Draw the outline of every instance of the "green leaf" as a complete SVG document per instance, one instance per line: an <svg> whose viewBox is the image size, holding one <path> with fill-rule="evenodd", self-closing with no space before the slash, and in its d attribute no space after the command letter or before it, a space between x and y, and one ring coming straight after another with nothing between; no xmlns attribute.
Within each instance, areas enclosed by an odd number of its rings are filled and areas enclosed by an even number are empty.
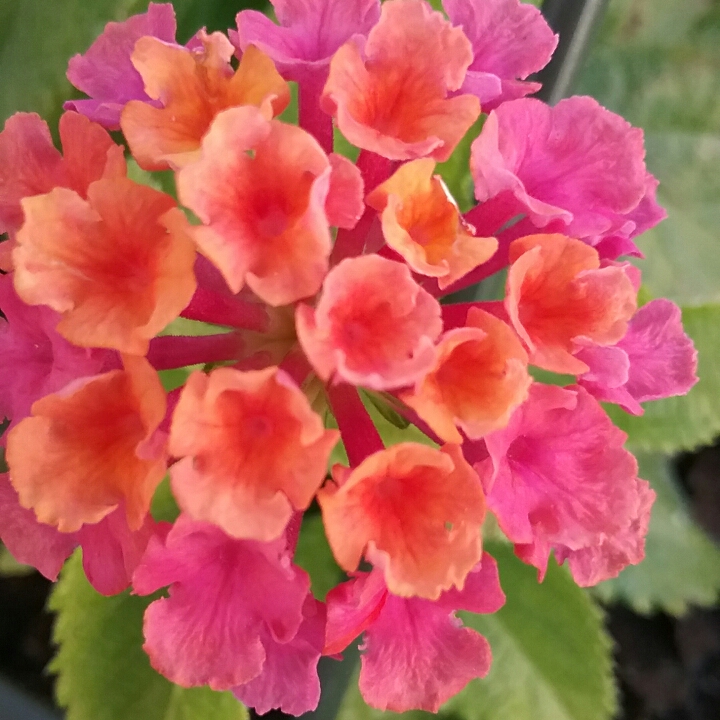
<svg viewBox="0 0 720 720"><path fill-rule="evenodd" d="M141 598L125 593L109 598L97 594L85 579L80 554L76 553L67 563L50 599L50 608L58 614L53 638L60 648L50 667L51 671L58 674L57 695L59 704L67 709L67 720L247 720L247 710L229 693L217 693L205 688L184 689L172 684L153 670L142 648L142 619L145 608L153 598Z"/></svg>
<svg viewBox="0 0 720 720"><path fill-rule="evenodd" d="M324 600L328 592L347 577L337 564L328 543L325 533L321 515L306 513L302 524L295 556L293 561L311 575L312 591L316 598Z"/></svg>
<svg viewBox="0 0 720 720"><path fill-rule="evenodd" d="M502 586L507 595L507 604L495 615L474 615L462 613L464 621L487 637L493 650L493 662L488 678L474 681L441 709L440 718L462 718L466 720L609 720L615 711L616 701L612 675L611 641L604 631L601 613L586 593L577 587L567 572L551 563L545 583L538 585L536 570L518 561L509 547L493 543L487 550L498 559ZM398 716L371 710L365 706L354 683L344 702L338 720L377 720ZM413 712L400 716L412 720L437 717L427 713Z"/></svg>
<svg viewBox="0 0 720 720"><path fill-rule="evenodd" d="M629 415L615 406L607 406L608 411L613 421L629 435L629 443L638 450L663 452L669 454L682 450L689 450L701 445L710 443L720 432L720 346L720 305L683 309L683 322L686 332L694 340L698 353L698 369L699 383L685 396L644 403L645 415L638 417Z"/></svg>
<svg viewBox="0 0 720 720"><path fill-rule="evenodd" d="M674 473L669 459L661 455L638 454L641 477L650 481L658 497L653 507L650 526L646 542L646 557L639 565L627 567L617 578L600 584L593 591L603 601L625 600L639 613L649 613L658 609L673 614L683 614L690 605L710 606L715 604L720 594L720 549L693 520L674 478Z"/></svg>
<svg viewBox="0 0 720 720"><path fill-rule="evenodd" d="M460 142L449 159L437 166L436 172L441 175L462 212L466 212L475 204L473 183L469 167L472 142L477 138L481 131L487 116L482 113Z"/></svg>

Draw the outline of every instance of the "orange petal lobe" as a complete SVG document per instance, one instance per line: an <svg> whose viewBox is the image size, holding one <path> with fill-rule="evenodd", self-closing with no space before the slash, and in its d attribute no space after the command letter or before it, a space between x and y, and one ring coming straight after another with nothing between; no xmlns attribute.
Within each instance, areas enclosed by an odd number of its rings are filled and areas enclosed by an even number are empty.
<svg viewBox="0 0 720 720"><path fill-rule="evenodd" d="M439 161L445 161L480 113L479 99L469 95L447 98L448 92L459 89L473 57L472 46L460 28L455 28L439 13L433 12L423 0L398 0L383 5L379 23L370 32L365 48L365 59L355 43L351 41L342 46L333 57L321 104L326 111L336 116L339 128L352 144L392 159L401 160L430 156Z"/></svg>
<svg viewBox="0 0 720 720"><path fill-rule="evenodd" d="M203 50L193 51L165 43L151 36L138 39L131 60L144 80L146 93L163 104L161 109L141 101L130 101L121 115L121 126L138 164L146 170L158 170L170 167L178 168L194 159L204 136L216 115L227 108L243 105L261 106L269 117L279 114L287 106L290 97L288 85L280 76L270 58L253 46L247 48L235 73L228 62L235 49L223 34L200 32L199 37Z"/></svg>
<svg viewBox="0 0 720 720"><path fill-rule="evenodd" d="M417 384L413 392L403 395L402 399L420 415L445 442L461 443L463 439L456 427L462 428L468 438L475 440L492 431L506 426L513 411L526 399L531 381L527 368L528 357L515 333L507 324L479 308L470 308L465 327L451 330L444 335L438 344L438 355L435 367Z"/></svg>
<svg viewBox="0 0 720 720"><path fill-rule="evenodd" d="M25 302L32 305L46 304L63 315L57 329L66 339L79 346L112 348L129 354L145 355L149 340L173 320L188 303L195 289L193 267L195 252L184 216L170 196L123 178L98 180L89 187L87 201L69 189L57 188L48 194L24 199L23 205L26 221L17 237L18 245L14 251L16 291Z"/></svg>
<svg viewBox="0 0 720 720"><path fill-rule="evenodd" d="M466 462L457 446L448 445L439 450L414 443L401 443L372 455L348 473L341 468L334 475L345 480L341 486L327 485L318 494L328 539L338 563L348 572L356 570L363 555L383 568L388 589L396 595L437 599L442 592L456 586L461 590L468 573L481 557L480 527L484 519L485 503L479 478Z"/></svg>
<svg viewBox="0 0 720 720"><path fill-rule="evenodd" d="M325 477L329 454L340 436L336 431L325 430L321 418L312 410L306 397L287 375L274 366L265 370L244 372L229 368L220 368L207 375L197 372L190 376L174 413L169 445L171 454L182 459L172 467L172 487L181 508L195 519L212 522L234 537L270 541L281 535L294 511L306 509Z"/></svg>
<svg viewBox="0 0 720 720"><path fill-rule="evenodd" d="M619 266L601 267L597 251L582 241L556 234L552 235L535 235L517 239L510 246L510 266L507 284L506 308L515 329L530 349L530 362L545 369L560 373L580 374L588 371L588 366L573 355L578 348L576 340L586 338L600 345L613 345L625 335L628 321L636 310L636 292L624 268Z"/></svg>
<svg viewBox="0 0 720 720"><path fill-rule="evenodd" d="M56 526L62 532L75 532L85 523L97 523L123 503L130 528L135 531L142 526L154 491L166 472L165 435L156 431L166 412L166 398L157 374L145 359L125 356L125 368L71 383L61 392L47 396L34 403L31 416L20 422L9 434L7 444L7 460L10 470L10 477L24 507L32 508L41 522Z"/></svg>
<svg viewBox="0 0 720 720"><path fill-rule="evenodd" d="M274 306L285 305L317 293L327 272L331 238L325 206L330 184L331 164L313 137L300 128L265 118L258 108L247 106L227 110L219 114L203 141L200 160L181 169L177 177L179 195L183 203L193 210L205 225L195 229L194 237L201 251L221 272L232 290L237 293L247 284L261 299Z"/></svg>
<svg viewBox="0 0 720 720"><path fill-rule="evenodd" d="M381 213L382 227L387 244L401 255L416 273L437 278L440 289L445 288L479 265L490 259L497 249L497 241L493 238L476 238L463 221L457 208L440 177L433 175L436 163L431 159L419 159L405 164L368 196L367 203Z"/></svg>

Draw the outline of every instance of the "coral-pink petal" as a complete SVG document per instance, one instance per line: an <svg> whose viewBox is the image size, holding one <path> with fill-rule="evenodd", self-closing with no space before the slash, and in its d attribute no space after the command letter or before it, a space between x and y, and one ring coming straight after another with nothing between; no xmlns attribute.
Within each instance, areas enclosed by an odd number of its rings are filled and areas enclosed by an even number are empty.
<svg viewBox="0 0 720 720"><path fill-rule="evenodd" d="M333 153L329 157L331 167L330 184L328 193L325 203L325 211L330 225L348 229L354 228L365 210L364 195L364 185L362 176L358 167L344 156Z"/></svg>
<svg viewBox="0 0 720 720"><path fill-rule="evenodd" d="M64 562L78 544L77 535L62 533L52 526L38 522L33 511L20 505L17 493L10 482L7 474L0 474L0 538L9 551L17 561L37 568L40 573L50 580L55 581Z"/></svg>
<svg viewBox="0 0 720 720"><path fill-rule="evenodd" d="M117 594L126 589L130 584L133 573L140 561L151 536L156 532L157 526L149 514L138 531L130 531L124 507L118 508L96 524L85 524L76 534L83 551L83 565L87 577L92 586L101 594L108 596Z"/></svg>
<svg viewBox="0 0 720 720"><path fill-rule="evenodd" d="M488 641L473 629L462 627L446 608L440 604L416 598L405 599L389 595L379 617L365 633L365 644L359 683L361 693L368 704L379 709L400 712L415 709L437 712L441 704L458 692L473 678L484 676L489 670L491 655Z"/></svg>
<svg viewBox="0 0 720 720"><path fill-rule="evenodd" d="M65 108L74 110L111 129L118 129L122 108L130 100L150 100L145 92L143 80L131 62L131 57L136 41L145 36L152 36L169 43L175 43L176 24L173 6L169 3L156 4L151 2L146 13L135 15L120 23L114 22L108 23L103 32L83 55L75 55L69 62L67 76L72 84L90 96L91 100L70 101L65 104Z"/></svg>
<svg viewBox="0 0 720 720"><path fill-rule="evenodd" d="M235 696L247 706L254 708L257 714L262 715L276 708L289 715L299 716L316 708L320 697L320 682L317 671L317 664L322 652L324 642L326 613L324 605L308 594L303 607L303 621L293 639L286 643L277 643L266 630L263 635L266 657L261 674L249 682L232 690Z"/></svg>
<svg viewBox="0 0 720 720"><path fill-rule="evenodd" d="M146 612L144 626L146 650L154 667L171 680L185 687L207 685L215 689L230 689L248 682L260 675L266 655L262 640L264 629L278 642L288 642L295 636L302 621L302 608L309 589L309 579L304 572L287 562L284 537L272 543L233 540L216 527L207 523L194 522L181 516L163 543L153 538L133 578L134 591L146 595L170 583L169 597L153 602Z"/></svg>

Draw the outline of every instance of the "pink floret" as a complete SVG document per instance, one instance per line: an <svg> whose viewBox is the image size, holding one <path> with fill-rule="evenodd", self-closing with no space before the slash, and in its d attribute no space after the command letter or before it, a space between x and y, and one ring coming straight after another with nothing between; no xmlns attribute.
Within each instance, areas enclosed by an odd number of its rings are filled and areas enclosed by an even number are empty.
<svg viewBox="0 0 720 720"><path fill-rule="evenodd" d="M541 87L539 83L524 81L528 76L540 70L549 62L558 40L538 9L530 4L516 0L444 0L443 5L452 23L461 27L473 45L474 59L468 70L461 92L475 94L480 100L484 111L488 112L503 102L523 97L536 91Z"/></svg>
<svg viewBox="0 0 720 720"><path fill-rule="evenodd" d="M151 101L145 92L144 83L131 61L131 56L138 38L152 36L168 43L175 43L176 23L173 6L169 3L150 3L147 12L132 16L123 22L110 22L84 55L76 55L70 59L67 74L68 79L75 87L89 95L91 99L67 101L64 109L75 110L109 129L119 129L120 115L126 103L131 100Z"/></svg>
<svg viewBox="0 0 720 720"><path fill-rule="evenodd" d="M361 43L380 17L380 0L272 0L279 25L274 24L264 13L252 10L241 11L237 16L238 32L230 32L230 38L239 49L244 50L250 44L257 46L273 59L281 73L288 79L298 80L308 73L321 72L326 76L331 57L347 41L351 39Z"/></svg>
<svg viewBox="0 0 720 720"><path fill-rule="evenodd" d="M444 592L435 602L418 598L400 598L388 592L379 570L360 574L352 580L339 586L328 595L328 623L326 654L339 651L361 632L365 632L359 685L362 695L368 704L379 709L400 712L415 709L437 712L441 704L458 692L473 678L486 676L490 666L491 656L489 644L479 633L461 625L454 612L461 609L477 613L494 613L504 604L505 596L500 588L497 567L493 558L486 554L467 578L463 590L454 589Z"/></svg>
<svg viewBox="0 0 720 720"><path fill-rule="evenodd" d="M614 346L606 348L591 346L580 351L577 356L590 367L590 371L579 378L579 384L601 401L616 403L632 414L641 415L644 411L639 403L686 394L697 381L697 354L692 341L685 333L682 327L680 308L667 299L657 299L650 302L638 310L630 321L626 335Z"/></svg>
<svg viewBox="0 0 720 720"><path fill-rule="evenodd" d="M626 435L615 427L595 399L581 387L562 388L537 384L531 388L529 399L514 415L507 428L488 435L485 439L488 456L474 465L485 486L489 506L496 516L502 529L514 544L519 557L538 568L542 578L546 569L550 551L554 549L559 560L567 558L576 581L584 585L613 577L627 564L635 564L642 559L649 507L654 495L645 482L637 479L637 461L623 446Z"/></svg>
<svg viewBox="0 0 720 720"><path fill-rule="evenodd" d="M521 99L505 103L490 114L479 137L472 145L471 167L477 200L484 202L508 190L518 202L518 212L526 213L538 229L545 227L552 221L563 222L565 234L598 246L607 241L603 256L613 260L618 252L638 254L630 240L665 217L654 198L656 183L646 170L644 158L643 132L588 97L571 97L551 108L538 100Z"/></svg>
<svg viewBox="0 0 720 720"><path fill-rule="evenodd" d="M314 599L309 592L303 606L303 620L294 638L285 644L275 641L266 627L262 629L262 641L266 651L266 658L261 674L246 684L232 689L235 696L247 706L253 707L259 716L278 707L283 713L298 716L315 709L320 699L320 683L316 667L322 652L325 636L326 616L325 605Z"/></svg>
<svg viewBox="0 0 720 720"><path fill-rule="evenodd" d="M309 578L305 572L290 563L284 537L270 543L232 539L212 524L192 521L181 515L163 543L152 538L143 560L133 576L133 587L138 594L145 595L169 585L169 597L155 601L147 609L144 623L145 647L154 668L174 682L184 687L207 685L216 690L232 689L250 682L269 670L269 682L273 675L268 659L274 652L273 642L288 643L296 637L304 618L303 609L309 590Z"/></svg>

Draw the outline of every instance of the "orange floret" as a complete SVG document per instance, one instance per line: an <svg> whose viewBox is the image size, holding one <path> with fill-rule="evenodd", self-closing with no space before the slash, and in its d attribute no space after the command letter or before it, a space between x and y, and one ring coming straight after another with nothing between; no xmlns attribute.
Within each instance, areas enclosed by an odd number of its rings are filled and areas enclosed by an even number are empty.
<svg viewBox="0 0 720 720"><path fill-rule="evenodd" d="M247 48L235 73L228 62L236 49L222 33L207 34L203 31L199 35L202 50L191 51L186 48L167 44L154 37L144 37L137 41L132 57L132 62L144 80L146 94L162 103L162 108L140 101L129 101L121 115L121 127L138 164L146 170L159 170L169 167L178 168L193 160L214 117L221 111L234 106L251 105L262 107L268 117L279 114L290 103L289 87L279 74L270 58L253 46Z"/></svg>
<svg viewBox="0 0 720 720"><path fill-rule="evenodd" d="M306 397L287 375L274 366L263 370L244 372L229 368L216 369L208 376L200 372L193 373L185 386L174 414L170 438L170 453L183 459L171 469L173 490L182 509L197 520L212 522L234 537L270 541L281 535L294 511L306 509L325 477L329 454L340 436L337 431L324 429L322 420L312 409Z"/></svg>
<svg viewBox="0 0 720 720"><path fill-rule="evenodd" d="M549 235L539 234L516 239L510 246L509 257L511 264L508 275L505 306L515 329L530 349L530 363L557 373L581 374L588 371L588 366L573 355L584 339L599 345L613 345L625 335L628 321L636 310L636 291L623 266L600 267L598 251L583 242L558 234Z"/></svg>
<svg viewBox="0 0 720 720"><path fill-rule="evenodd" d="M86 201L70 189L58 188L47 194L23 199L22 205L26 220L17 237L18 245L14 251L15 287L21 298L30 305L46 305L61 313L57 331L73 344L86 347L105 347L136 355L145 355L150 340L181 312L191 299L196 285L193 270L195 252L185 217L170 196L123 178L98 180L90 185Z"/></svg>
<svg viewBox="0 0 720 720"><path fill-rule="evenodd" d="M56 526L63 532L75 532L85 523L97 523L123 503L131 531L139 529L145 520L154 491L166 472L165 433L156 432L166 412L166 397L157 374L145 359L125 356L125 370L116 370L72 383L59 393L49 395L34 403L31 416L21 421L9 434L7 442L7 458L11 480L24 507L33 509L41 522Z"/></svg>
<svg viewBox="0 0 720 720"><path fill-rule="evenodd" d="M414 392L403 395L402 399L420 415L445 442L462 443L463 439L457 428L461 428L469 439L478 439L490 432L506 426L513 411L526 399L531 380L527 370L528 357L514 331L505 323L479 308L470 308L465 327L451 330L442 337L437 348L438 354L435 366L415 387Z"/></svg>
<svg viewBox="0 0 720 720"><path fill-rule="evenodd" d="M196 213L206 226L194 229L196 241L201 251L221 272L233 292L239 292L246 284L264 301L274 306L285 305L314 294L319 290L327 270L332 241L325 207L332 171L330 161L313 137L300 128L265 118L258 108L247 106L227 110L219 114L203 141L200 160L182 169L178 174L178 191L182 202Z"/></svg>
<svg viewBox="0 0 720 720"><path fill-rule="evenodd" d="M435 163L432 159L419 159L405 164L367 197L367 204L381 213L383 234L388 245L402 256L413 270L419 274L438 278L438 286L442 290L491 257L497 249L497 241L493 238L477 238L462 220L457 206L452 199L440 176L434 175Z"/></svg>
<svg viewBox="0 0 720 720"><path fill-rule="evenodd" d="M383 5L380 20L369 34L363 55L355 42L349 41L338 50L331 61L329 77L320 103L325 111L336 116L338 125L344 136L353 144L391 159L403 160L429 156L440 162L447 160L457 144L480 114L480 101L471 94L448 98L449 92L460 89L473 56L472 46L460 27L455 29L440 13L434 11L422 0L398 0Z"/></svg>
<svg viewBox="0 0 720 720"><path fill-rule="evenodd" d="M391 593L401 596L417 596L433 599L454 586L462 590L467 574L481 558L481 527L485 511L485 501L479 478L463 458L458 445L447 445L439 450L415 443L402 443L371 455L353 470L336 466L333 475L337 485L327 484L318 494L327 536L336 559L342 568L349 572L356 570L364 553L369 561L384 568L385 581Z"/></svg>

